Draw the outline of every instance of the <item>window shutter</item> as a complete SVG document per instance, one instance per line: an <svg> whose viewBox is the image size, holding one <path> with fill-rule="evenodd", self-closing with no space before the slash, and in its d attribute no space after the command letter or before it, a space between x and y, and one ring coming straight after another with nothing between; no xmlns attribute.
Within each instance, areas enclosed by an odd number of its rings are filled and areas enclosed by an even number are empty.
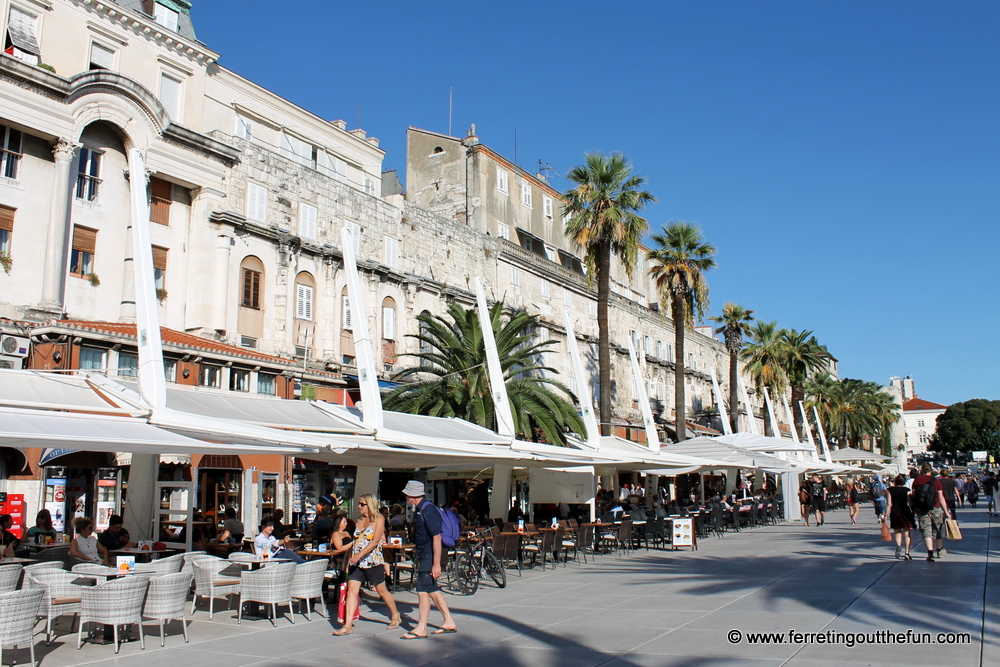
<svg viewBox="0 0 1000 667"><path fill-rule="evenodd" d="M153 269L166 270L168 249L166 248L156 246L152 246Z"/></svg>
<svg viewBox="0 0 1000 667"><path fill-rule="evenodd" d="M266 207L268 194L268 190L264 187L255 183L248 183L247 188L247 218L253 221L260 222L266 222Z"/></svg>
<svg viewBox="0 0 1000 667"><path fill-rule="evenodd" d="M541 285L541 292L544 299L548 300L551 296L551 292L550 283L546 280L542 278Z"/></svg>
<svg viewBox="0 0 1000 667"><path fill-rule="evenodd" d="M15 7L11 7L9 15L8 28L8 35L14 46L26 52L40 57L40 50L36 38L36 17Z"/></svg>
<svg viewBox="0 0 1000 667"><path fill-rule="evenodd" d="M362 234L361 226L355 222L345 222L346 226L350 229L354 240L354 249L356 257L360 257L361 239L361 232Z"/></svg>
<svg viewBox="0 0 1000 667"><path fill-rule="evenodd" d="M318 209L314 206L304 203L300 203L300 216L299 233L301 237L311 240L316 240L317 236L317 217Z"/></svg>
<svg viewBox="0 0 1000 667"><path fill-rule="evenodd" d="M96 43L92 43L91 48L91 54L90 61L92 66L105 69L113 69L114 59L114 51Z"/></svg>
<svg viewBox="0 0 1000 667"><path fill-rule="evenodd" d="M237 114L236 119L236 136L246 140L253 140L253 123L250 121Z"/></svg>
<svg viewBox="0 0 1000 667"><path fill-rule="evenodd" d="M395 308L389 307L383 307L383 338L387 340L396 340L396 335L395 317L396 313Z"/></svg>
<svg viewBox="0 0 1000 667"><path fill-rule="evenodd" d="M313 287L297 283L296 288L297 293L296 300L296 318L312 321L312 315Z"/></svg>
<svg viewBox="0 0 1000 667"><path fill-rule="evenodd" d="M343 306L343 329L354 331L353 330L351 319L351 312L349 300L349 296L344 294L342 298Z"/></svg>
<svg viewBox="0 0 1000 667"><path fill-rule="evenodd" d="M385 237L385 264L392 268L397 268L398 264L398 249L399 241L392 237Z"/></svg>
<svg viewBox="0 0 1000 667"><path fill-rule="evenodd" d="M78 251L92 254L96 254L96 239L97 231L79 226L74 226L73 245L73 249Z"/></svg>
<svg viewBox="0 0 1000 667"><path fill-rule="evenodd" d="M5 206L0 206L0 231L13 232L14 215L16 209Z"/></svg>
<svg viewBox="0 0 1000 667"><path fill-rule="evenodd" d="M165 74L161 74L160 89L160 94L159 99L165 108L171 119L175 119L179 117L180 105L180 96L181 82Z"/></svg>
<svg viewBox="0 0 1000 667"><path fill-rule="evenodd" d="M170 217L170 208L172 201L172 184L165 180L153 177L150 182L150 221L156 223L164 225L169 225Z"/></svg>

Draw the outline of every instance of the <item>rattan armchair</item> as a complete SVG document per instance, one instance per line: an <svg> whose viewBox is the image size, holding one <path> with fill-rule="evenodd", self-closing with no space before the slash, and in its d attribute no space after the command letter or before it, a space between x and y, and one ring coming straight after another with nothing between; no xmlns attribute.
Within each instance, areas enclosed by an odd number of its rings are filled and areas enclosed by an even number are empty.
<svg viewBox="0 0 1000 667"><path fill-rule="evenodd" d="M120 649L118 629L120 625L135 624L138 628L141 649L144 650L144 639L142 625L142 617L143 605L150 579L142 576L128 576L83 589L77 643L78 650L82 647L83 639L84 625L89 622L113 626L116 655Z"/></svg>
<svg viewBox="0 0 1000 667"><path fill-rule="evenodd" d="M304 607L304 614L307 620L311 620L310 613L310 601L318 598L323 607L323 617L328 617L328 612L325 603L323 592L323 584L329 560L321 559L296 565L292 582L291 595L292 600L300 600Z"/></svg>
<svg viewBox="0 0 1000 667"><path fill-rule="evenodd" d="M239 571L239 565L223 559L212 558L193 562L193 572L195 584L195 589L192 601L192 614L194 613L199 597L207 597L209 601L209 619L212 620L214 616L214 599L240 593L241 584Z"/></svg>
<svg viewBox="0 0 1000 667"><path fill-rule="evenodd" d="M135 572L153 575L163 575L179 573L183 565L183 560L172 557L168 559L156 560L146 563L136 563L134 567Z"/></svg>
<svg viewBox="0 0 1000 667"><path fill-rule="evenodd" d="M272 615L271 622L276 628L276 618L278 605L289 607L289 620L294 625L294 617L291 609L292 599L291 592L296 567L296 563L277 563L272 566L253 571L242 572L239 590L240 598L238 617L238 624L241 624L243 607L245 602L254 602L271 605Z"/></svg>
<svg viewBox="0 0 1000 667"><path fill-rule="evenodd" d="M20 581L22 573L22 567L18 564L12 564L8 565L0 565L0 593L16 590Z"/></svg>
<svg viewBox="0 0 1000 667"><path fill-rule="evenodd" d="M44 570L58 570L62 571L64 569L62 561L47 561L45 562L35 563L30 565L24 566L23 571L25 576L26 576L32 573Z"/></svg>
<svg viewBox="0 0 1000 667"><path fill-rule="evenodd" d="M60 570L47 569L37 570L25 575L24 588L42 588L45 593L37 615L46 618L46 646L51 643L53 620L62 615L71 614L75 616L79 615L81 608L81 597L83 592L91 586L80 585L81 576Z"/></svg>
<svg viewBox="0 0 1000 667"><path fill-rule="evenodd" d="M159 621L161 647L164 646L164 629L165 621L172 620L180 620L185 643L189 642L186 630L186 616L185 611L187 596L192 583L193 574L179 572L151 578L142 613L142 617Z"/></svg>
<svg viewBox="0 0 1000 667"><path fill-rule="evenodd" d="M42 588L27 588L22 590L0 593L0 662L2 662L2 646L13 645L16 659L17 644L28 643L32 667L35 667L34 644L34 627L44 598L46 594Z"/></svg>

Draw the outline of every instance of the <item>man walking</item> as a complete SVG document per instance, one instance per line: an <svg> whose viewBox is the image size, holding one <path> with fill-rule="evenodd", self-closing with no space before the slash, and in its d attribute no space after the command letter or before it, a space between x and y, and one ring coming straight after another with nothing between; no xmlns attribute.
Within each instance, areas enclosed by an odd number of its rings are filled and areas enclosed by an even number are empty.
<svg viewBox="0 0 1000 667"><path fill-rule="evenodd" d="M819 474L814 474L810 486L811 506L816 515L816 525L820 526L824 524L827 498L828 496L828 490Z"/></svg>
<svg viewBox="0 0 1000 667"><path fill-rule="evenodd" d="M442 626L431 634L445 634L457 632L456 625L437 582L441 574L442 546L441 536L442 530L442 520L437 508L425 498L424 484L413 479L404 486L403 494L407 499L407 503L415 508L415 542L417 561L417 577L416 588L418 595L418 607L419 613L418 624L400 638L410 640L428 638L427 627L432 600L444 617Z"/></svg>
<svg viewBox="0 0 1000 667"><path fill-rule="evenodd" d="M913 509L927 549L927 561L933 562L946 554L943 544L942 533L945 518L952 518L945 499L941 483L932 473L931 465L925 462L921 466L920 470L922 474L914 480L911 498ZM937 550L935 555L935 545Z"/></svg>
<svg viewBox="0 0 1000 667"><path fill-rule="evenodd" d="M998 483L994 471L989 471L984 479L982 480L983 492L986 497L988 508L988 515L996 515L996 498L998 487Z"/></svg>
<svg viewBox="0 0 1000 667"><path fill-rule="evenodd" d="M879 522L884 520L887 505L886 496L886 489L885 485L878 474L873 474L869 489L873 504L875 513Z"/></svg>

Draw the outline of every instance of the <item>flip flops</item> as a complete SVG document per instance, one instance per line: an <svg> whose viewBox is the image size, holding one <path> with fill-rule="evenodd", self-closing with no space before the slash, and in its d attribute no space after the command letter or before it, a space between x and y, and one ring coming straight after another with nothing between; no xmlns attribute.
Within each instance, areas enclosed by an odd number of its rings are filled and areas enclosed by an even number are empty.
<svg viewBox="0 0 1000 667"><path fill-rule="evenodd" d="M458 632L457 628L442 628L430 633L434 635L451 634Z"/></svg>
<svg viewBox="0 0 1000 667"><path fill-rule="evenodd" d="M421 635L409 632L400 637L401 640L411 640L424 639L428 638L428 634Z"/></svg>

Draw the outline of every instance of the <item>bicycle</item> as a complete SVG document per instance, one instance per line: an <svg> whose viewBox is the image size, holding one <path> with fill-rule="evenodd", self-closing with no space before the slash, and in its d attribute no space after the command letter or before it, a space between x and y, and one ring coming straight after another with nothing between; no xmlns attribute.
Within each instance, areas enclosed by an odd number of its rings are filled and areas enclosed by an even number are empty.
<svg viewBox="0 0 1000 667"><path fill-rule="evenodd" d="M465 546L456 548L452 554L448 569L451 583L461 594L472 595L478 590L480 579L489 578L497 588L504 588L506 584L506 572L499 560L493 552L488 543L488 537L483 535L475 536L470 535Z"/></svg>

